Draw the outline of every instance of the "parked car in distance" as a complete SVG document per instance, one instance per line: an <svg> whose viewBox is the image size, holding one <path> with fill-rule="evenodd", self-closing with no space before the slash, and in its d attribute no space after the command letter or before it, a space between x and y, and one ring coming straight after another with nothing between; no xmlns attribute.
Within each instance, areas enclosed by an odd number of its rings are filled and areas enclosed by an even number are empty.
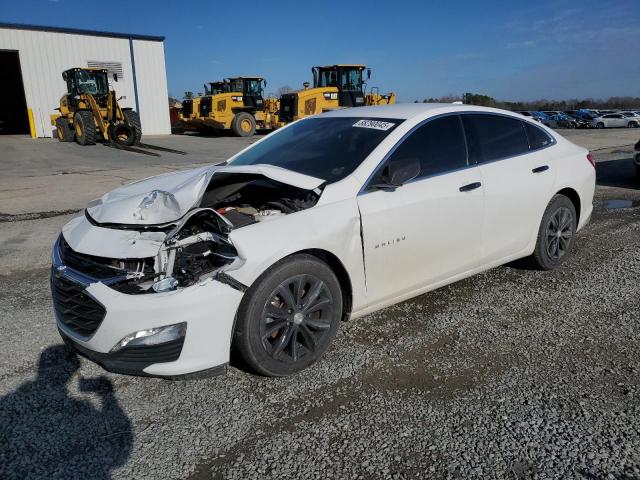
<svg viewBox="0 0 640 480"><path fill-rule="evenodd" d="M596 128L613 128L620 127L637 128L640 124L640 119L633 117L628 117L620 113L609 113L595 118L592 120L591 125Z"/></svg>
<svg viewBox="0 0 640 480"><path fill-rule="evenodd" d="M590 220L595 184L594 161L589 152L529 118L508 111L468 105L436 104L401 104L336 110L294 122L261 139L222 164L165 174L122 186L88 204L87 208L65 225L53 248L51 286L57 327L66 344L114 372L171 377L199 372L224 372L232 346L251 369L263 375L280 376L298 372L319 359L331 343L342 320L359 317L486 270L525 257L539 270L558 269L572 253L578 232Z"/></svg>
<svg viewBox="0 0 640 480"><path fill-rule="evenodd" d="M617 113L620 113L626 117L633 118L640 118L640 114L634 111L622 111Z"/></svg>
<svg viewBox="0 0 640 480"><path fill-rule="evenodd" d="M578 127L578 122L575 118L571 117L563 112L559 111L544 111L543 113L549 117L557 123L557 127L562 128L568 128L570 129Z"/></svg>
<svg viewBox="0 0 640 480"><path fill-rule="evenodd" d="M530 117L542 124L551 128L557 128L558 124L556 120L547 115L543 112L539 111L520 111L516 113L519 113L525 116Z"/></svg>

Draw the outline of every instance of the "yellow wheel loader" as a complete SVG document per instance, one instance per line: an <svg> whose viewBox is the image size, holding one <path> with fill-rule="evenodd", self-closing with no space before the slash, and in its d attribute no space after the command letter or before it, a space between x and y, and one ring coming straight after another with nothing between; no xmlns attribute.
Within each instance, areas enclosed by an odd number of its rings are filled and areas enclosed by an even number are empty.
<svg viewBox="0 0 640 480"><path fill-rule="evenodd" d="M234 135L244 137L252 136L257 129L266 130L273 129L277 121L277 113L279 104L277 99L264 98L263 93L266 82L262 77L236 77L227 79L223 82L211 83L206 95L199 98L197 111L194 103L192 107L193 112L191 120L187 122L202 132L210 131L231 130Z"/></svg>
<svg viewBox="0 0 640 480"><path fill-rule="evenodd" d="M108 73L107 69L73 68L63 72L62 76L67 85L67 93L61 97L57 115L51 115L51 123L55 126L58 140L62 142L71 142L75 140L79 145L93 145L99 141L111 147L154 156L160 156L143 148L184 155L186 152L141 143L142 130L139 114L132 109L120 107L115 91L109 89ZM113 74L113 80L117 82L117 74Z"/></svg>
<svg viewBox="0 0 640 480"><path fill-rule="evenodd" d="M61 97L59 109L60 115L51 115L51 120L56 129L58 139L62 142L70 142L74 140L81 145L94 145L98 140L122 146L129 146L140 143L141 135L141 125L138 113L130 109L123 109L119 106L115 91L109 89L107 69L73 68L63 72L62 76L67 85L67 93ZM112 77L117 81L117 74Z"/></svg>
<svg viewBox="0 0 640 480"><path fill-rule="evenodd" d="M370 77L371 70L364 65L358 64L341 64L335 65L312 67L313 87L309 89L309 84L305 82L303 90L283 94L280 98L279 122L286 123L333 109L369 105L395 104L396 99L394 92L383 96L376 87L372 88L369 93L365 92L365 82L362 76L367 75L367 81Z"/></svg>

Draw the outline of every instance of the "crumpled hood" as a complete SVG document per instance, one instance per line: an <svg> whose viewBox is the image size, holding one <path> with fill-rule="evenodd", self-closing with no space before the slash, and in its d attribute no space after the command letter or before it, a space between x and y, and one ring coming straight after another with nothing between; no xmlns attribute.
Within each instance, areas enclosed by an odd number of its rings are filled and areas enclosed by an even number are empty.
<svg viewBox="0 0 640 480"><path fill-rule="evenodd" d="M87 212L98 223L154 225L174 222L182 217L191 209L198 204L213 175L220 173L260 174L273 180L307 190L312 190L320 186L324 180L309 176L271 165L261 164L244 166L211 166L159 175L118 187L87 206Z"/></svg>

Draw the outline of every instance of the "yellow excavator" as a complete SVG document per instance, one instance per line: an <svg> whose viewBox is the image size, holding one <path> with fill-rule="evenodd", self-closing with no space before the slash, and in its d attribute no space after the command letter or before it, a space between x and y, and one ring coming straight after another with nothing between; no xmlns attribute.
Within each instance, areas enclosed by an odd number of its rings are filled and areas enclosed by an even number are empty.
<svg viewBox="0 0 640 480"><path fill-rule="evenodd" d="M371 74L371 69L361 64L336 64L338 65L318 66L312 68L313 78L313 88L306 82L303 90L283 94L280 98L279 122L286 123L333 109L369 105L379 105L394 104L396 100L395 92L384 95L379 93L379 89L375 86L366 94L364 75L369 79Z"/></svg>
<svg viewBox="0 0 640 480"><path fill-rule="evenodd" d="M81 145L94 145L98 140L123 146L129 146L140 143L142 133L139 114L131 109L121 108L116 97L116 92L109 89L108 74L107 69L73 68L63 72L62 76L67 85L67 93L61 97L58 110L61 114L51 116L51 122L56 128L58 140L62 142L70 142L74 140ZM113 79L117 82L117 74L113 74Z"/></svg>
<svg viewBox="0 0 640 480"><path fill-rule="evenodd" d="M220 82L210 83L204 95L193 102L191 106L187 105L187 111L182 111L186 123L193 126L201 132L227 130L231 130L236 136L245 137L251 136L255 133L256 129L267 130L273 129L277 123L277 113L279 105L278 99L264 98L263 93L267 82L261 77L232 77ZM188 111L191 119L186 120Z"/></svg>

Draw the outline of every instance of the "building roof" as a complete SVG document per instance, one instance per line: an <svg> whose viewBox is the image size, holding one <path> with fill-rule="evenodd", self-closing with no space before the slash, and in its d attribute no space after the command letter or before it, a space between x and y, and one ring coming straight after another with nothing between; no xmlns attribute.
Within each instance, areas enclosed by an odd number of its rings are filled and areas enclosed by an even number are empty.
<svg viewBox="0 0 640 480"><path fill-rule="evenodd" d="M78 35L96 36L127 39L163 42L166 38L163 36L157 36L133 34L91 30L71 28L50 26L45 26L25 24L7 23L0 22L0 29L7 29L26 30L48 32L73 34Z"/></svg>

